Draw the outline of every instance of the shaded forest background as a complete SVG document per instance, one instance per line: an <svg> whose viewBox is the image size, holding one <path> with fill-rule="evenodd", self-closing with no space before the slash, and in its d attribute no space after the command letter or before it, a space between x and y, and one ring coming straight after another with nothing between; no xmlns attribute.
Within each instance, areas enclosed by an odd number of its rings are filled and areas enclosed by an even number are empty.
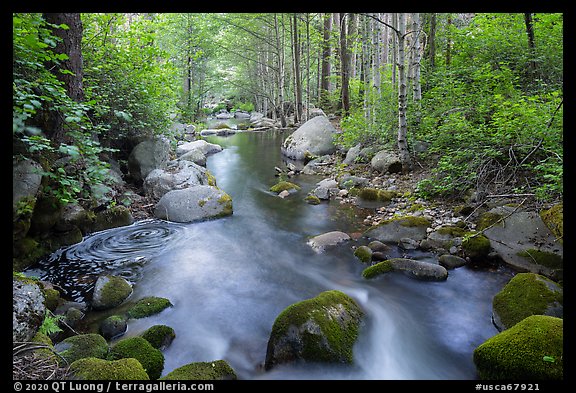
<svg viewBox="0 0 576 393"><path fill-rule="evenodd" d="M133 14L125 13L47 14L13 13L13 159L28 157L41 163L47 180L42 190L64 204L75 200L91 205L93 184L106 184L110 158L124 166L131 149L143 136L169 135L174 120L201 126L207 115L222 109L256 111L277 119L283 127L305 122L310 108L318 107L337 116L342 131L338 142L347 148L360 144L382 144L398 149L406 174L419 164L415 154L417 144L426 144L426 151L417 157L428 159L431 176L419 182L417 192L424 198L455 198L472 189L531 195L541 203L559 200L563 194L563 15L559 13L393 13L278 13ZM31 207L21 204L20 213Z"/></svg>

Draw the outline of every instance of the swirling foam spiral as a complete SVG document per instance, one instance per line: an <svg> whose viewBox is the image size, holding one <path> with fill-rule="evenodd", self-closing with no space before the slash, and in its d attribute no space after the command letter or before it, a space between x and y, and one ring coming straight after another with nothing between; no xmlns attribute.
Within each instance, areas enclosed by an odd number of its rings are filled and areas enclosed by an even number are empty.
<svg viewBox="0 0 576 393"><path fill-rule="evenodd" d="M121 276L133 284L140 279L143 266L155 256L165 250L183 237L185 225L158 220L143 220L132 225L105 230L86 237L81 242L66 248L60 249L38 264L33 270L44 280L49 281L63 289L67 295L78 301L86 301L86 295L90 293L98 276L102 274L109 274Z"/></svg>

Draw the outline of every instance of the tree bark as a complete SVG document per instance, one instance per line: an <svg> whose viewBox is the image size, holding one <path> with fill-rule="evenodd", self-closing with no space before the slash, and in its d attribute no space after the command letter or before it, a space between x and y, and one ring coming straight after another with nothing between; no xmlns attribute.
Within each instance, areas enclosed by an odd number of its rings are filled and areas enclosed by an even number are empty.
<svg viewBox="0 0 576 393"><path fill-rule="evenodd" d="M342 116L346 116L349 114L350 106L349 84L350 66L350 55L347 43L347 32L346 13L340 13L340 46L341 68L341 94Z"/></svg>
<svg viewBox="0 0 576 393"><path fill-rule="evenodd" d="M302 88L300 68L301 56L301 50L300 46L297 20L297 16L296 12L293 16L293 49L294 69L295 91L295 117L294 121L299 122L302 117Z"/></svg>
<svg viewBox="0 0 576 393"><path fill-rule="evenodd" d="M56 76L59 80L63 82L68 96L73 100L81 103L84 99L83 82L83 62L81 48L81 44L83 28L79 13L46 13L42 15L47 22L56 26L51 27L52 34L61 39L57 44L54 50L55 53L68 55L68 59L61 61L59 67L52 64L46 65ZM64 141L64 124L61 113L55 112L50 115L49 124L45 127L45 131L48 137L54 141L59 142ZM67 25L69 29L58 27L63 24ZM63 73L61 71L70 71Z"/></svg>
<svg viewBox="0 0 576 393"><path fill-rule="evenodd" d="M404 44L405 46L406 22L404 13L398 13L398 29L397 33L398 43L398 117L399 121L397 139L397 145L399 150L399 154L402 165L402 172L406 173L412 170L412 164L408 148L407 137L407 122L406 118L407 104L407 87L406 78L405 55Z"/></svg>
<svg viewBox="0 0 576 393"><path fill-rule="evenodd" d="M535 38L534 33L532 13L524 13L524 17L526 29L528 40L528 46L530 55L529 68L530 77L534 78L536 71L536 63L534 59L536 46L535 43Z"/></svg>
<svg viewBox="0 0 576 393"><path fill-rule="evenodd" d="M322 50L320 95L320 106L326 108L328 101L328 97L330 89L330 79L331 65L330 61L331 51L330 39L332 27L332 18L331 14L324 14L323 17L324 21L323 26Z"/></svg>

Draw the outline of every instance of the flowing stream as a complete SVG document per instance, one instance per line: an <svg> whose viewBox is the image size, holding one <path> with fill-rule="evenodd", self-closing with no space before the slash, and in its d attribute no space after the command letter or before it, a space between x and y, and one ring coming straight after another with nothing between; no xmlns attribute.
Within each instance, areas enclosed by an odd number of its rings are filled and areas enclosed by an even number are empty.
<svg viewBox="0 0 576 393"><path fill-rule="evenodd" d="M491 322L491 299L511 277L506 271L483 271L464 267L449 271L449 278L443 282L423 282L395 272L369 281L362 278L361 273L365 266L353 256L352 243L366 244L368 240L361 237L320 254L315 253L306 243L309 237L334 230L351 233L363 231L362 222L364 211L350 207L341 207L337 201L312 206L302 200L322 177L301 175L293 179L303 189L283 200L267 190L277 181L274 166L283 166L280 146L287 132L242 132L226 137L211 136L207 139L224 147L223 151L208 158L207 167L217 179L218 186L232 196L234 211L233 216L199 223L181 224L146 219L129 226L99 232L86 237L81 243L58 251L36 268L36 273L67 288L69 294L80 300L100 273L120 274L134 283L133 301L148 296L167 297L175 306L153 316L130 321L126 337L138 335L154 324L166 324L176 331L176 339L163 351L165 358L164 375L176 368L191 362L224 359L233 367L240 379L473 379L477 378L472 356L474 348L498 332ZM354 351L355 365L282 365L264 373L263 367L269 334L276 317L286 306L332 289L338 289L353 297L367 313ZM413 252L412 257L421 259L436 258L433 254Z"/></svg>

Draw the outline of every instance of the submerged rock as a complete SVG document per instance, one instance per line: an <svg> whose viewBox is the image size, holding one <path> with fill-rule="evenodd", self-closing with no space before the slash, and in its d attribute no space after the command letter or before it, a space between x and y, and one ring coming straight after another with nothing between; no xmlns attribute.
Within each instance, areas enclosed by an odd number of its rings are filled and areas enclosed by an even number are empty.
<svg viewBox="0 0 576 393"><path fill-rule="evenodd" d="M364 313L354 300L342 292L335 290L321 292L318 296L288 306L275 320L268 343L265 364L265 368L268 370L279 364L297 361L340 363L351 363L353 359L353 346L357 339L360 324Z"/></svg>

